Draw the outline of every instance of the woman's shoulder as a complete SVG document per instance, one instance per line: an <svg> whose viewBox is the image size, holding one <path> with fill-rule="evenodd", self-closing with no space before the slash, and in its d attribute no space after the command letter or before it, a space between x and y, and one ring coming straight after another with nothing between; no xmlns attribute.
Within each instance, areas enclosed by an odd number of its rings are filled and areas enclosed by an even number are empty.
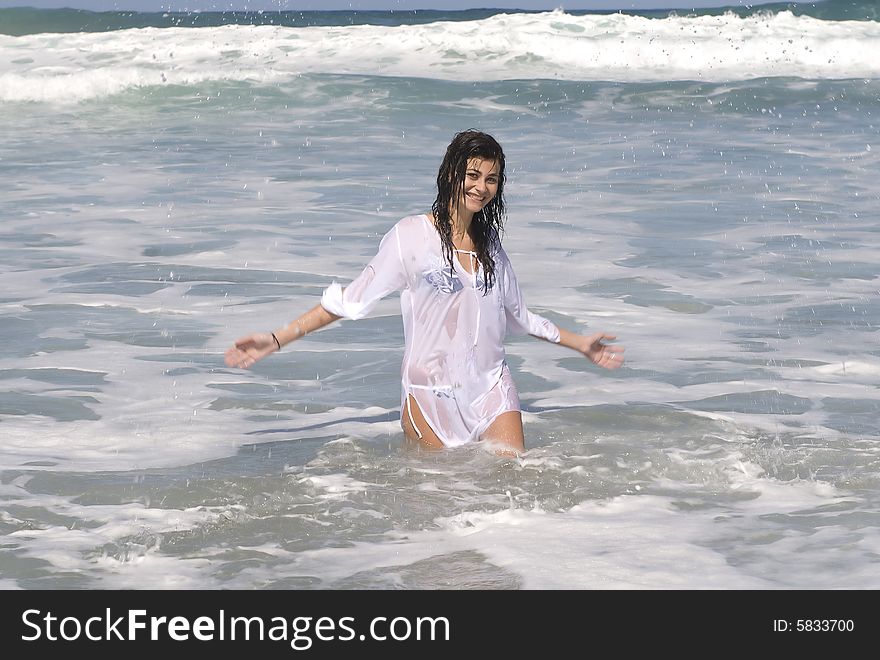
<svg viewBox="0 0 880 660"><path fill-rule="evenodd" d="M391 240L396 247L401 258L405 263L408 270L419 270L436 250L432 238L432 233L436 238L436 232L425 214L412 214L399 219L388 231L383 240Z"/></svg>
<svg viewBox="0 0 880 660"><path fill-rule="evenodd" d="M404 217L397 221L392 228L391 231L396 233L401 239L407 241L413 240L424 241L429 232L427 231L432 228L430 221L425 214L413 214Z"/></svg>
<svg viewBox="0 0 880 660"><path fill-rule="evenodd" d="M395 225L401 228L412 229L420 229L425 225L430 224L430 221L427 215L423 213L418 213L414 214L408 215L399 220Z"/></svg>

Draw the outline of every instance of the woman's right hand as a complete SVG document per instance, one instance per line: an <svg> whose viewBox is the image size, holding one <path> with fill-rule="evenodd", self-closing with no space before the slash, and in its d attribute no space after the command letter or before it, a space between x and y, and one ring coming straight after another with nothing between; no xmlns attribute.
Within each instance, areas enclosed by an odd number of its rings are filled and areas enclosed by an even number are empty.
<svg viewBox="0 0 880 660"><path fill-rule="evenodd" d="M255 333L237 340L234 345L226 351L224 357L226 365L232 367L248 368L258 361L278 350L276 342L271 333Z"/></svg>

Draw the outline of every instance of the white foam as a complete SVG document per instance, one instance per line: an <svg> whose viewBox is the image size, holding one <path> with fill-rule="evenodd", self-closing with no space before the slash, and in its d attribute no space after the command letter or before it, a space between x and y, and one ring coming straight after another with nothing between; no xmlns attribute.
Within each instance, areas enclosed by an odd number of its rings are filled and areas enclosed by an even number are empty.
<svg viewBox="0 0 880 660"><path fill-rule="evenodd" d="M371 489L372 485L351 478L347 475L343 474L329 474L325 475L311 475L303 479L321 491L321 499L344 499L347 494L358 492L364 492Z"/></svg>
<svg viewBox="0 0 880 660"><path fill-rule="evenodd" d="M70 102L102 97L128 89L168 85L194 85L217 80L260 83L289 80L308 73L354 74L426 77L453 80L546 79L643 81L656 80L739 80L769 76L789 76L809 78L874 78L880 70L874 53L880 40L880 24L868 21L824 21L787 12L741 18L731 13L719 16L648 18L620 14L572 16L559 11L541 14L501 14L477 21L432 23L391 27L366 25L322 27L227 26L208 28L151 28L64 35L44 34L0 39L0 101Z"/></svg>
<svg viewBox="0 0 880 660"><path fill-rule="evenodd" d="M464 551L477 551L493 564L517 575L526 589L719 589L818 588L841 584L839 576L824 578L822 574L803 571L774 577L773 572L803 554L807 563L822 561L821 549L812 550L804 537L785 539L777 546L768 543L765 553L750 565L738 566L727 561L723 549L726 536L758 525L760 516L801 511L843 501L844 496L826 485L807 482L781 484L761 479L747 468L741 474L742 488L753 491L755 496L730 505L727 513L718 507L707 510L696 507L691 510L675 508L669 499L652 495L623 496L606 501L585 502L561 513L513 508L496 512L465 512L437 522L441 530L389 534L381 544L357 543L355 548L332 548L302 552L291 557L290 574L318 575L331 582L364 571L402 566L427 559L443 562L443 555ZM844 584L860 588L880 584L868 567L860 567ZM855 553L870 549L877 541L867 536L862 549L852 548Z"/></svg>
<svg viewBox="0 0 880 660"><path fill-rule="evenodd" d="M120 588L137 588L149 583L158 588L197 588L205 580L187 578L196 574L191 567L199 564L206 570L210 569L211 561L197 559L184 562L163 555L160 551L163 534L191 529L200 525L215 523L228 514L222 510L210 510L206 507L189 508L184 510L156 508L137 502L118 505L78 504L72 499L48 495L31 495L21 488L6 486L3 494L21 506L48 510L60 520L73 520L77 526L45 522L9 533L4 537L6 545L21 556L47 562L60 571L87 574L98 581L109 579Z"/></svg>

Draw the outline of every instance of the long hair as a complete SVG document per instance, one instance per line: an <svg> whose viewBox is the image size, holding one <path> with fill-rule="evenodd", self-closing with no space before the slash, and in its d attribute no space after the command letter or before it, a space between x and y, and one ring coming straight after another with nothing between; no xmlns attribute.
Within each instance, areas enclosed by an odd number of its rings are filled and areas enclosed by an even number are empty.
<svg viewBox="0 0 880 660"><path fill-rule="evenodd" d="M437 175L437 195L432 205L432 210L443 247L444 256L449 265L453 266L454 251L451 207L460 203L469 159L476 158L496 161L499 167L497 192L493 199L480 211L474 214L469 233L474 245L478 260L484 272L484 296L495 284L495 262L491 252L503 233L505 210L503 195L505 179L505 157L500 145L491 135L471 129L456 134L447 149Z"/></svg>

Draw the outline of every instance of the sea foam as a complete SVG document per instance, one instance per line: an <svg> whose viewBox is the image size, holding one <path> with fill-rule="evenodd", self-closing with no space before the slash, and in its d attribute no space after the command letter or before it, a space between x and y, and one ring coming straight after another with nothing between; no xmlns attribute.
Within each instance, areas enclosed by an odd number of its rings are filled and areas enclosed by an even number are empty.
<svg viewBox="0 0 880 660"><path fill-rule="evenodd" d="M732 13L716 16L670 16L660 19L620 14L576 16L559 11L539 14L500 14L479 20L391 26L366 25L294 27L232 25L206 28L143 28L100 33L41 34L18 37L0 36L0 75L0 101L73 102L103 97L131 89L166 85L197 86L208 81L231 81L262 85L307 74L378 75L468 81L531 79L642 81L682 80L721 81L780 76L825 79L843 79L878 76L880 64L874 55L880 40L880 24L867 21L824 21L786 11L740 17Z"/></svg>

